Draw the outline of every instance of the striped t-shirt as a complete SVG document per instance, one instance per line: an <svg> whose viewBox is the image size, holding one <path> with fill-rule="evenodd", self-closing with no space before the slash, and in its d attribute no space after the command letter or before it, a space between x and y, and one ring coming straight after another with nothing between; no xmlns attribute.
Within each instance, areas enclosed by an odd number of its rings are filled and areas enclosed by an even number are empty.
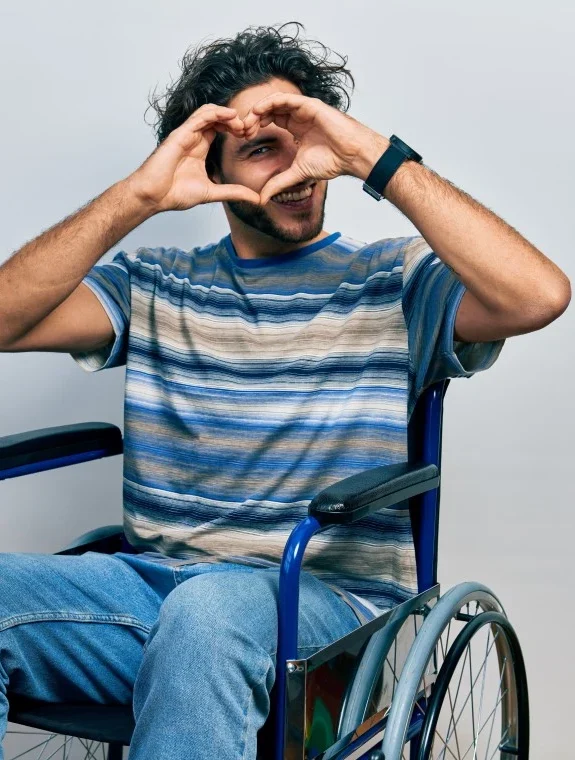
<svg viewBox="0 0 575 760"><path fill-rule="evenodd" d="M312 497L332 483L372 467L407 461L407 424L418 397L425 387L445 377L468 377L493 365L505 341L466 343L453 341L454 320L465 287L420 236L382 239L370 244L336 233L290 253L249 260L237 257L230 234L214 243L186 251L176 247L138 248L134 253L118 252L111 262L95 266L83 280L101 301L114 327L115 339L104 349L71 355L88 372L126 364L124 435L124 530L130 543L153 556L200 562L243 562L265 566L279 564L288 535L305 516ZM313 537L304 553L303 569L340 590L360 597L383 610L417 593L415 559L407 501L348 525L334 525Z"/></svg>

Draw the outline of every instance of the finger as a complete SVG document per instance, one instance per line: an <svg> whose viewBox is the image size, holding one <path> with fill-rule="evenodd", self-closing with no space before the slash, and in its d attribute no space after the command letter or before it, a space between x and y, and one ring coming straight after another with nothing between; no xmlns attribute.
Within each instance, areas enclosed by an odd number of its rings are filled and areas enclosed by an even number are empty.
<svg viewBox="0 0 575 760"><path fill-rule="evenodd" d="M288 129L289 115L286 115L273 112L262 118L259 124L260 128L264 128L273 122L278 126L284 129Z"/></svg>
<svg viewBox="0 0 575 760"><path fill-rule="evenodd" d="M255 138L261 128L263 128L274 120L268 117L267 117L266 121L260 123L259 120L254 123L249 127L245 127L244 136L245 139L248 140Z"/></svg>
<svg viewBox="0 0 575 760"><path fill-rule="evenodd" d="M236 201L246 201L260 205L260 197L258 193L242 185L226 184L220 184L212 183L210 186L210 200L214 202L231 200Z"/></svg>
<svg viewBox="0 0 575 760"><path fill-rule="evenodd" d="M253 139L257 134L259 130L264 128L270 124L274 123L281 128L290 131L288 124L290 116L286 115L272 113L260 119L258 117L254 124L253 122L251 125L245 126L245 140ZM292 123L292 130L294 128ZM294 134L293 130L291 133Z"/></svg>
<svg viewBox="0 0 575 760"><path fill-rule="evenodd" d="M194 111L183 123L180 127L184 127L201 123L208 123L218 117L231 118L238 115L236 109L209 103L202 106Z"/></svg>
<svg viewBox="0 0 575 760"><path fill-rule="evenodd" d="M282 128L287 129L290 117L302 122L312 118L315 114L314 106L316 99L290 93L272 93L254 104L245 116L243 120L246 131L246 136L252 137L257 131L258 126L262 128L268 125L273 121Z"/></svg>
<svg viewBox="0 0 575 760"><path fill-rule="evenodd" d="M240 119L238 123L235 118L234 120L224 121L210 124L211 128L220 133L231 133L239 137L243 137L245 135L245 131L243 123Z"/></svg>
<svg viewBox="0 0 575 760"><path fill-rule="evenodd" d="M224 129L244 131L244 125L242 120L237 115L237 113L231 113L215 111L216 112L206 112L206 114L201 116L197 121L192 123L190 127L196 131L202 130L209 126L214 126L218 125L224 127Z"/></svg>
<svg viewBox="0 0 575 760"><path fill-rule="evenodd" d="M289 93L275 92L263 98L252 106L248 115L262 116L271 111L287 114L294 110L311 106L312 100L311 98L293 93Z"/></svg>
<svg viewBox="0 0 575 760"><path fill-rule="evenodd" d="M179 127L173 131L175 139L181 140L186 143L194 139L197 133L217 124L225 125L227 129L235 131L239 134L244 134L244 126L242 121L237 115L236 110L221 106L216 106L209 104L206 108L202 107L196 111Z"/></svg>
<svg viewBox="0 0 575 760"><path fill-rule="evenodd" d="M295 112L299 117L303 116L305 117L313 115L315 99L289 92L274 92L259 101L252 106L244 118L244 124L249 127L260 118L271 113L288 115Z"/></svg>
<svg viewBox="0 0 575 760"><path fill-rule="evenodd" d="M293 186L305 181L305 177L291 166L289 169L271 178L260 191L259 195L261 204L265 206L271 197Z"/></svg>

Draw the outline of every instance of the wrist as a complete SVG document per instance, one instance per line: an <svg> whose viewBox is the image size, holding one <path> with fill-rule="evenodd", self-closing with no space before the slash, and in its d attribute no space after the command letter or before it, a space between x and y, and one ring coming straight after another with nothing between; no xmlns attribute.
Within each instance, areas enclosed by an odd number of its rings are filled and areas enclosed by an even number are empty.
<svg viewBox="0 0 575 760"><path fill-rule="evenodd" d="M129 214L143 221L165 210L159 206L157 202L152 198L146 195L138 184L133 174L117 182L114 188L122 198L125 209Z"/></svg>
<svg viewBox="0 0 575 760"><path fill-rule="evenodd" d="M382 135L374 133L370 140L366 141L363 145L357 156L354 168L353 175L365 182L375 165L390 145L390 140Z"/></svg>

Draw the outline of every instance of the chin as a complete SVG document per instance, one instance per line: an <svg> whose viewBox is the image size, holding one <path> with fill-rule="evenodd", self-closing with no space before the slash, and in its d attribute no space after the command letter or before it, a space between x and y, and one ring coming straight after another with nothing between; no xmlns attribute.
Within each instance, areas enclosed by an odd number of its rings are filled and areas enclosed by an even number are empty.
<svg viewBox="0 0 575 760"><path fill-rule="evenodd" d="M312 239L321 233L324 223L324 213L323 206L310 209L308 213L294 214L292 219L287 218L287 214L271 200L263 207L243 201L228 201L228 207L233 214L245 224L276 240L287 243L299 243Z"/></svg>

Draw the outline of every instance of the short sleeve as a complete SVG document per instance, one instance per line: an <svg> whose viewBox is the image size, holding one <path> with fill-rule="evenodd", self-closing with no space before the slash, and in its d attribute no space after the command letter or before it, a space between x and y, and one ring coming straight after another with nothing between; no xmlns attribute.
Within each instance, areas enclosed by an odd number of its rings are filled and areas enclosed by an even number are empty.
<svg viewBox="0 0 575 760"><path fill-rule="evenodd" d="M127 345L130 316L130 261L125 251L119 251L109 263L94 266L82 281L96 295L106 312L112 324L114 331L114 337L107 346L96 350L84 352L71 352L71 356L82 368L89 372L125 365L127 354Z"/></svg>
<svg viewBox="0 0 575 760"><path fill-rule="evenodd" d="M413 404L425 388L442 379L460 377L470 378L474 373L490 368L498 357L506 340L468 343L454 340L454 327L458 308L466 288L449 267L437 256L423 237L417 236L409 239L404 249L403 264L403 285L402 302L409 335L410 372L413 380L412 399Z"/></svg>

